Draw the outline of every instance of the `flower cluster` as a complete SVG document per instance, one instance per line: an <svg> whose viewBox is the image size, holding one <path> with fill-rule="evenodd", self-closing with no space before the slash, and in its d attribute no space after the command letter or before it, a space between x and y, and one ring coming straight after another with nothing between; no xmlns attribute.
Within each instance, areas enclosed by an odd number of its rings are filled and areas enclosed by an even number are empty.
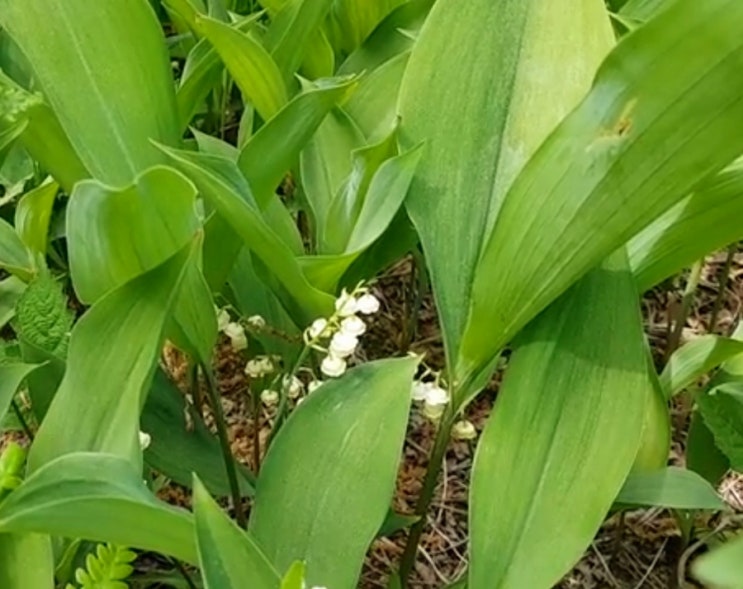
<svg viewBox="0 0 743 589"><path fill-rule="evenodd" d="M226 335L230 340L232 348L237 352L247 349L248 345L247 336L243 327L240 323L232 321L229 312L225 309L214 308L217 316L217 320L218 330Z"/></svg>
<svg viewBox="0 0 743 589"><path fill-rule="evenodd" d="M430 419L434 421L438 420L443 414L445 407L449 401L449 394L447 390L439 385L438 381L433 381L425 382L421 380L414 382L412 390L412 397L415 402L424 402L423 414Z"/></svg>
<svg viewBox="0 0 743 589"><path fill-rule="evenodd" d="M262 378L273 373L275 369L272 359L268 356L257 356L247 362L244 371L247 376L254 379Z"/></svg>
<svg viewBox="0 0 743 589"><path fill-rule="evenodd" d="M329 319L323 318L316 319L305 332L304 337L307 345L326 354L321 363L320 370L326 377L338 377L346 372L348 359L353 355L359 343L359 338L366 330L366 324L359 314L368 315L378 312L380 305L379 300L364 287L359 287L350 293L344 289L335 303L335 313ZM329 340L326 348L320 345L321 340Z"/></svg>

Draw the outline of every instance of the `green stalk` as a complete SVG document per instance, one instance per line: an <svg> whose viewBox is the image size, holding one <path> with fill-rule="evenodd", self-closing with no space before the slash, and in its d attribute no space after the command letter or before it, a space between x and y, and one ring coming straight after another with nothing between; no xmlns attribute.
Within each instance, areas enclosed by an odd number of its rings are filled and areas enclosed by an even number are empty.
<svg viewBox="0 0 743 589"><path fill-rule="evenodd" d="M419 519L411 528L400 564L399 576L403 588L407 587L416 559L420 539L427 523L426 516L433 497L450 439L451 431L457 413L454 409L453 403L450 403L441 419L435 440L430 454L429 461L420 496L419 496L414 513Z"/></svg>
<svg viewBox="0 0 743 589"><path fill-rule="evenodd" d="M277 408L276 417L266 442L266 448L268 449L283 423L285 414L288 396L284 383L280 380L284 373L279 373L272 383L270 388L273 390L276 385L280 383L281 385L279 389L280 400ZM290 372L285 374L290 381L293 378L310 352L311 347L305 344Z"/></svg>
<svg viewBox="0 0 743 589"><path fill-rule="evenodd" d="M709 333L714 333L717 326L717 320L724 298L724 294L728 284L730 270L736 249L735 244L728 247L726 259L718 277L718 289L710 319L708 329Z"/></svg>
<svg viewBox="0 0 743 589"><path fill-rule="evenodd" d="M20 408L17 403L15 399L11 399L11 405L14 412L25 434L28 438L31 443L34 439L34 435L32 430L28 423L25 419Z"/></svg>
<svg viewBox="0 0 743 589"><path fill-rule="evenodd" d="M238 482L237 471L234 458L231 451L228 432L224 415L220 400L220 396L217 384L210 367L201 364L206 378L208 396L213 409L221 449L231 492L234 506L237 523L243 529L247 527L247 520L245 512L242 505L242 500Z"/></svg>
<svg viewBox="0 0 743 589"><path fill-rule="evenodd" d="M703 263L703 259L698 261L692 266L688 280L682 296L681 305L675 319L674 328L666 347L666 361L678 347L680 342L683 329L691 307L696 290L700 280Z"/></svg>

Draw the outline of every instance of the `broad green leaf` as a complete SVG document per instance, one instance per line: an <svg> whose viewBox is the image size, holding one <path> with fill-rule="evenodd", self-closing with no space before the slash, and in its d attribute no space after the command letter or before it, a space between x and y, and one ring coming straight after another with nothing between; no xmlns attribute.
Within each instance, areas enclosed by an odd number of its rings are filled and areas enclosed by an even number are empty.
<svg viewBox="0 0 743 589"><path fill-rule="evenodd" d="M70 331L74 320L73 314L67 305L67 298L64 293L61 284L45 270L34 278L19 299L16 306L16 330L20 341L30 344L51 354L62 357L66 354Z"/></svg>
<svg viewBox="0 0 743 589"><path fill-rule="evenodd" d="M513 179L542 141L587 92L595 70L614 40L602 0L521 1L489 0L437 0L413 49L400 92L401 130L404 143L425 142L425 152L406 202L410 216L418 231L426 256L442 325L448 364L453 368L466 322L476 265L497 212ZM496 321L484 316L476 322L487 327L490 343L502 346ZM519 265L534 248L534 243L522 247L518 257ZM495 290L492 286L483 301L494 302ZM499 263L497 269L500 285L506 266ZM523 305L525 297L520 294L513 299L514 304ZM493 356L490 344L477 351ZM530 290L529 300L537 289Z"/></svg>
<svg viewBox="0 0 743 589"><path fill-rule="evenodd" d="M673 509L695 510L700 509L719 510L724 509L725 504L710 483L694 472L686 469L675 467L669 467L653 472L631 473L625 482L616 499L616 503L623 505L646 506L655 506Z"/></svg>
<svg viewBox="0 0 743 589"><path fill-rule="evenodd" d="M1 533L0 538L0 586L4 589L54 589L54 557L51 543L49 538L39 534L15 534Z"/></svg>
<svg viewBox="0 0 743 589"><path fill-rule="evenodd" d="M666 398L670 398L692 384L699 378L732 357L743 353L743 341L709 334L697 338L685 344L675 351L669 359L660 376L661 385Z"/></svg>
<svg viewBox="0 0 743 589"><path fill-rule="evenodd" d="M302 64L300 71L304 77L314 80L332 76L335 72L335 56L334 51L327 36L323 30L319 28L312 36L308 42L308 46Z"/></svg>
<svg viewBox="0 0 743 589"><path fill-rule="evenodd" d="M434 0L409 0L396 8L378 25L372 33L338 68L338 74L360 73L364 71L372 72L396 56L409 51L413 45L413 41L408 33L412 32L417 33L422 26L434 4Z"/></svg>
<svg viewBox="0 0 743 589"><path fill-rule="evenodd" d="M227 160L208 155L165 149L166 153L172 158L173 164L193 181L202 195L232 227L248 247L275 275L285 289L289 296L281 295L282 302L290 313L303 325L320 316L326 315L333 305L333 298L311 286L302 272L292 252L263 219L249 192L240 194L235 187L235 177L239 177L239 172L233 164Z"/></svg>
<svg viewBox="0 0 743 589"><path fill-rule="evenodd" d="M333 7L332 18L335 34L337 38L336 47L348 53L354 50L364 41L380 22L394 9L407 0L337 0Z"/></svg>
<svg viewBox="0 0 743 589"><path fill-rule="evenodd" d="M343 182L352 171L352 152L362 147L365 143L362 132L343 109L338 108L331 111L319 127L314 135L303 147L300 158L300 172L302 187L316 227L321 226L327 217L327 213L334 195L338 192Z"/></svg>
<svg viewBox="0 0 743 589"><path fill-rule="evenodd" d="M706 425L698 410L692 413L686 440L685 454L686 466L689 470L696 472L712 484L717 486L730 468L730 462L723 452L716 445L713 434Z"/></svg>
<svg viewBox="0 0 743 589"><path fill-rule="evenodd" d="M23 362L36 364L40 366L27 377L27 386L33 412L38 423L42 422L65 373L66 365L64 359L22 338L18 341Z"/></svg>
<svg viewBox="0 0 743 589"><path fill-rule="evenodd" d="M702 556L693 563L692 568L695 577L707 584L707 586L717 589L743 589L743 535L731 540L709 553Z"/></svg>
<svg viewBox="0 0 743 589"><path fill-rule="evenodd" d="M0 532L37 533L107 542L167 554L193 564L197 562L196 548L193 536L193 518L188 512L168 505L156 499L143 483L140 470L123 458L107 454L82 452L60 457L41 468L27 479L0 504Z"/></svg>
<svg viewBox="0 0 743 589"><path fill-rule="evenodd" d="M190 181L172 168L157 166L144 171L130 186L119 189L109 188L94 180L77 183L67 210L67 231L72 279L77 293L82 302L92 303L129 280L161 264L190 241L201 225L196 210L196 189ZM188 269L174 309L174 319L167 332L180 348L208 363L216 340L217 332L210 292L196 264Z"/></svg>
<svg viewBox="0 0 743 589"><path fill-rule="evenodd" d="M17 234L12 225L0 218L0 269L4 270L26 281L30 279L34 272L34 265L29 252Z"/></svg>
<svg viewBox="0 0 743 589"><path fill-rule="evenodd" d="M739 381L734 381L717 385L697 397L697 405L705 424L713 434L717 446L728 458L733 469L743 470L743 383Z"/></svg>
<svg viewBox="0 0 743 589"><path fill-rule="evenodd" d="M186 248L159 266L137 277L105 295L94 304L75 325L70 341L66 372L37 435L29 455L29 471L33 472L54 459L69 453L79 451L105 452L124 457L140 470L142 462L138 438L140 411L151 382L155 364L159 355L165 326L188 264L193 264L193 247L190 243ZM70 428L70 416L75 416L75 426Z"/></svg>
<svg viewBox="0 0 743 589"><path fill-rule="evenodd" d="M722 169L743 151L743 137L735 128L743 116L743 84L730 83L743 56L743 4L732 0L713 0L701 4L693 0L679 0L643 27L626 37L602 64L591 91L581 105L567 117L531 159L508 192L494 228L485 245L472 290L472 305L460 355L458 377L465 380L485 363L533 317L590 268L690 192L697 183Z"/></svg>
<svg viewBox="0 0 743 589"><path fill-rule="evenodd" d="M30 61L35 77L81 160L95 178L111 184L127 184L141 171L162 161L163 157L151 144L150 139L175 146L180 138L170 65L159 23L146 0L114 0L104 3L91 3L86 0L1 0L0 5L0 23L10 34ZM40 27L38 18L42 17L54 26Z"/></svg>
<svg viewBox="0 0 743 589"><path fill-rule="evenodd" d="M59 188L58 184L52 181L41 185L25 194L18 203L15 214L15 228L21 240L31 251L42 255L46 254L48 236L53 204Z"/></svg>
<svg viewBox="0 0 743 589"><path fill-rule="evenodd" d="M363 365L350 371L342 378L329 381L307 398L291 415L270 447L260 474L250 525L254 537L278 570L286 570L296 559L306 562L306 584L343 589L355 589L366 552L385 518L393 492L410 407L410 388L417 363L415 358L380 361Z"/></svg>
<svg viewBox="0 0 743 589"><path fill-rule="evenodd" d="M77 296L85 303L93 303L112 290L142 273L159 265L190 241L199 226L195 208L196 190L192 183L173 169L158 166L143 173L130 185L122 189L109 188L94 180L83 181L77 184L67 207L67 232L70 254L70 271Z"/></svg>
<svg viewBox="0 0 743 589"><path fill-rule="evenodd" d="M743 213L743 161L737 161L710 180L703 183L697 190L659 217L629 241L628 250L631 265L641 291L647 290L708 254L743 238L743 227L737 218Z"/></svg>
<svg viewBox="0 0 743 589"><path fill-rule="evenodd" d="M18 122L26 122L23 132L19 137L19 141L31 156L58 181L68 194L77 180L89 177L89 174L80 160L54 113L41 97L24 90L0 70L0 130Z"/></svg>
<svg viewBox="0 0 743 589"><path fill-rule="evenodd" d="M249 34L243 32L233 26L197 13L187 0L166 0L166 4L178 12L188 23L191 28L211 43L246 99L253 103L257 111L264 120L272 118L287 102L287 90L280 71L275 61L259 41Z"/></svg>
<svg viewBox="0 0 743 589"><path fill-rule="evenodd" d="M363 178L359 183L355 173L349 180L349 189L339 195L350 195L356 202L349 201L349 210L331 209L329 214L340 213L335 217L328 218L328 227L344 228L344 231L336 231L337 245L340 252L333 255L309 256L301 259L303 269L311 283L318 288L327 292L333 292L337 289L339 282L352 263L379 238L384 234L401 208L420 158L421 150L417 148L400 155L390 158L379 166L372 178L367 190L363 193Z"/></svg>
<svg viewBox="0 0 743 589"><path fill-rule="evenodd" d="M662 9L666 8L671 4L673 0L628 0L622 7L619 14L625 18L629 18L638 23L642 23L646 22L658 14Z"/></svg>
<svg viewBox="0 0 743 589"><path fill-rule="evenodd" d="M140 429L151 436L151 443L144 453L145 462L152 468L177 483L187 487L191 485L195 472L211 492L222 497L231 494L225 475L225 469L219 443L217 439L198 418L192 419L189 425L184 412L188 410L182 393L161 369L157 369L141 416ZM253 478L244 467L238 465L239 484L244 495L253 495Z"/></svg>
<svg viewBox="0 0 743 589"><path fill-rule="evenodd" d="M33 364L13 363L4 363L0 362L0 422L1 424L11 403L11 402L26 376L39 366Z"/></svg>
<svg viewBox="0 0 743 589"><path fill-rule="evenodd" d="M289 83L307 54L310 44L335 0L290 0L273 16L264 41L266 46L284 77L284 81Z"/></svg>
<svg viewBox="0 0 743 589"><path fill-rule="evenodd" d="M636 456L647 395L651 394L640 314L633 281L622 252L617 253L577 283L524 330L517 341L494 410L483 433L475 456L470 494L470 589L521 587L549 589L578 561L598 530L630 470Z"/></svg>
<svg viewBox="0 0 743 589"><path fill-rule="evenodd" d="M303 589L306 585L305 581L306 565L301 561L296 561L291 565L281 581L281 589Z"/></svg>
<svg viewBox="0 0 743 589"><path fill-rule="evenodd" d="M15 310L17 302L22 295L26 288L25 282L13 276L0 280L0 328L4 327L12 319L15 314Z"/></svg>
<svg viewBox="0 0 743 589"><path fill-rule="evenodd" d="M248 181L258 204L261 209L265 208L285 174L294 164L303 148L323 121L330 110L347 96L355 88L354 77L326 79L320 85L312 86L296 97L250 139L241 150L238 165Z"/></svg>
<svg viewBox="0 0 743 589"><path fill-rule="evenodd" d="M179 117L180 129L185 130L199 106L209 93L220 81L224 66L212 44L206 39L201 39L191 50L188 54L176 93L176 98ZM239 31L246 33L254 28L262 13L256 13L238 21L234 26Z"/></svg>
<svg viewBox="0 0 743 589"><path fill-rule="evenodd" d="M249 535L238 527L217 505L199 479L195 477L193 482L194 494L194 518L200 568L206 589L279 589L280 578L267 558Z"/></svg>
<svg viewBox="0 0 743 589"><path fill-rule="evenodd" d="M366 194L373 179L383 163L398 154L397 129L395 128L386 136L376 143L361 148L352 153L352 165L350 173L330 201L326 217L318 220L317 235L317 249L319 254L338 254L344 252L352 229L363 205Z"/></svg>
<svg viewBox="0 0 743 589"><path fill-rule="evenodd" d="M410 53L403 53L392 58L368 75L363 78L357 90L344 106L344 109L370 141L376 141L385 136L394 128L397 116L397 96L400 86L409 58Z"/></svg>
<svg viewBox="0 0 743 589"><path fill-rule="evenodd" d="M670 449L672 432L668 400L662 389L656 370L650 349L646 345L647 367L647 374L651 384L651 390L646 397L642 433L636 457L631 472L639 472L654 471L664 467L667 463Z"/></svg>

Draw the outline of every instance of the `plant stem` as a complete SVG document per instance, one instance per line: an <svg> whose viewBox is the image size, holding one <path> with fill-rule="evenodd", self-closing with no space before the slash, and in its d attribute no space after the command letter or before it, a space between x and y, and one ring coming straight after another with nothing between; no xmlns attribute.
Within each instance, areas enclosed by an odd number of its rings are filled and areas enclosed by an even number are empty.
<svg viewBox="0 0 743 589"><path fill-rule="evenodd" d="M234 458L231 451L228 432L219 394L218 386L210 367L203 365L201 366L206 378L208 395L213 411L224 462L231 492L237 521L242 528L246 528L247 524L247 519L243 508L241 495L238 482L237 471Z"/></svg>
<svg viewBox="0 0 743 589"><path fill-rule="evenodd" d="M252 405L254 418L253 433L253 453L254 469L256 476L259 474L261 457L260 430L260 393L257 391L251 391Z"/></svg>
<svg viewBox="0 0 743 589"><path fill-rule="evenodd" d="M25 419L20 408L17 403L15 399L11 399L11 405L16 416L25 434L29 439L30 442L33 442L34 438L33 432L28 423Z"/></svg>
<svg viewBox="0 0 743 589"><path fill-rule="evenodd" d="M703 260L698 260L692 267L682 297L681 305L675 319L674 328L666 348L666 361L670 358L671 354L678 348L681 338L684 326L686 322L701 275Z"/></svg>
<svg viewBox="0 0 743 589"><path fill-rule="evenodd" d="M451 402L441 419L435 440L430 454L429 461L421 492L416 505L414 514L420 518L411 528L400 564L399 576L403 588L407 587L408 582L415 563L419 542L427 522L426 515L433 497L450 439L451 430L455 420L456 413Z"/></svg>
<svg viewBox="0 0 743 589"><path fill-rule="evenodd" d="M283 423L287 402L287 388L281 380L282 375L285 375L289 381L294 377L311 350L310 346L306 345L303 348L289 373L281 373L276 376L270 387L273 391L277 384L281 385L279 389L280 400L278 405L275 419L266 442L266 450L269 447Z"/></svg>
<svg viewBox="0 0 743 589"><path fill-rule="evenodd" d="M188 572L181 562L174 558L169 559L176 569L179 572L186 582L190 589L198 589L196 585Z"/></svg>
<svg viewBox="0 0 743 589"><path fill-rule="evenodd" d="M189 387L194 407L198 416L203 420L203 395L201 387L199 385L199 379L198 375L199 371L199 366L197 362L194 363L189 370Z"/></svg>
<svg viewBox="0 0 743 589"><path fill-rule="evenodd" d="M735 244L728 247L726 259L718 277L718 291L715 300L708 327L709 333L714 333L717 326L717 319L724 300L724 296L729 280L729 274L736 249Z"/></svg>

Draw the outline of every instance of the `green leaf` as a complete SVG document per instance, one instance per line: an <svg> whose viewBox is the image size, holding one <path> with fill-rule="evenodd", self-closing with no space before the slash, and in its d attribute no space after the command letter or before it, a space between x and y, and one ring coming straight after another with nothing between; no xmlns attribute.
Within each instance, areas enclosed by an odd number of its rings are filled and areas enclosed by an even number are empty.
<svg viewBox="0 0 743 589"><path fill-rule="evenodd" d="M179 117L179 129L185 130L202 101L206 98L208 94L220 81L224 66L212 44L206 39L201 39L189 52L184 67L176 94L176 98ZM261 13L256 13L236 22L234 27L239 31L246 33L254 28L261 17Z"/></svg>
<svg viewBox="0 0 743 589"><path fill-rule="evenodd" d="M733 539L709 553L702 556L693 563L692 568L695 577L704 582L707 586L719 589L743 589L743 535Z"/></svg>
<svg viewBox="0 0 743 589"><path fill-rule="evenodd" d="M64 293L61 284L45 270L36 277L28 286L19 299L16 308L16 328L19 339L51 354L64 357L66 352L74 317L67 305L67 298Z"/></svg>
<svg viewBox="0 0 743 589"><path fill-rule="evenodd" d="M185 396L160 368L155 373L154 380L142 412L140 429L151 436L151 443L144 453L144 459L149 466L178 484L190 487L195 472L211 493L222 496L230 495L230 489L225 477L225 472L221 451L218 440L206 427L200 419L192 419L190 428L186 418ZM243 494L249 496L253 494L253 477L242 465L237 466L239 482Z"/></svg>
<svg viewBox="0 0 743 589"><path fill-rule="evenodd" d="M70 270L76 293L82 302L90 304L131 279L161 264L189 242L199 227L195 206L196 190L192 183L174 169L158 166L144 172L130 185L121 189L107 187L94 180L83 181L77 184L67 207L67 235L69 244Z"/></svg>
<svg viewBox="0 0 743 589"><path fill-rule="evenodd" d="M409 33L418 33L434 4L434 0L409 0L396 8L385 17L361 46L356 49L338 68L338 74L372 72L396 56L409 51L415 45Z"/></svg>
<svg viewBox="0 0 743 589"><path fill-rule="evenodd" d="M248 181L258 204L261 209L265 208L285 174L294 164L303 148L334 106L348 96L355 86L355 81L353 77L325 79L321 85L312 86L291 101L247 142L241 151L238 166Z"/></svg>
<svg viewBox="0 0 743 589"><path fill-rule="evenodd" d="M83 302L92 303L129 280L159 265L187 244L201 227L196 212L196 188L180 173L168 167L156 166L140 174L131 185L120 189L112 189L93 180L77 183L67 210L67 229L72 279L78 296ZM205 362L210 359L217 335L217 331L210 292L197 266L192 265L184 279L183 288L176 301L173 322L168 331L177 346Z"/></svg>
<svg viewBox="0 0 743 589"><path fill-rule="evenodd" d="M369 35L379 23L386 16L399 5L403 4L407 0L338 0L334 4L332 14L335 32L338 38L336 46L349 53L358 47Z"/></svg>
<svg viewBox="0 0 743 589"><path fill-rule="evenodd" d="M743 353L743 341L709 334L699 337L685 344L674 352L669 359L660 376L660 382L666 398L670 398L692 384L699 378L728 359Z"/></svg>
<svg viewBox="0 0 743 589"><path fill-rule="evenodd" d="M302 589L306 586L305 579L306 567L304 563L300 561L296 561L290 566L288 571L284 576L281 583L281 589Z"/></svg>
<svg viewBox="0 0 743 589"><path fill-rule="evenodd" d="M50 538L36 534L14 534L2 533L0 537L0 586L4 589L54 589L54 558Z"/></svg>
<svg viewBox="0 0 743 589"><path fill-rule="evenodd" d="M614 40L602 0L542 2L533 0L520 2L475 0L464 3L458 0L440 0L435 3L415 45L403 79L400 100L402 142L409 145L425 141L425 152L406 203L410 217L419 233L428 264L441 321L449 368L454 366L467 319L475 270L486 238L511 182L541 142L586 93L596 68ZM478 343L477 360L487 352L488 360L494 356L494 346L502 347L499 323L484 315L475 320L481 326L488 326L488 346ZM481 268L498 268L498 292L507 286L501 284L507 266L486 264ZM534 248L534 242L521 247L518 259L519 267ZM517 295L512 302L521 306L538 290L531 289L529 296ZM492 302L497 293L491 284L483 301ZM483 271L480 283L494 273ZM520 227L526 222L520 218L516 223ZM482 297L482 287L473 298Z"/></svg>
<svg viewBox="0 0 743 589"><path fill-rule="evenodd" d="M58 119L51 109L40 97L25 90L0 71L0 131L6 126L26 121L26 124L19 140L28 153L59 182L66 192L70 192L75 182L90 175L75 152Z"/></svg>
<svg viewBox="0 0 743 589"><path fill-rule="evenodd" d="M150 139L174 146L179 140L177 113L170 65L159 23L146 0L123 1L92 4L86 0L71 0L61 3L54 0L1 0L0 5L0 23L18 44L32 65L35 76L80 159L95 178L114 185L128 184L141 171L162 161L163 155L151 146ZM54 27L39 27L40 15Z"/></svg>
<svg viewBox="0 0 743 589"><path fill-rule="evenodd" d="M194 497L195 528L199 557L199 562L206 589L278 589L280 582L279 576L263 553L253 540L231 520L227 516L214 501L196 476L193 481Z"/></svg>
<svg viewBox="0 0 743 589"><path fill-rule="evenodd" d="M632 466L643 426L646 397L651 393L641 320L632 277L621 252L587 275L527 327L517 341L494 410L483 433L475 456L470 494L471 559L468 585L471 589L512 587L551 588L578 561L598 530Z"/></svg>
<svg viewBox="0 0 743 589"><path fill-rule="evenodd" d="M700 259L707 254L743 238L743 227L737 220L743 212L743 161L739 160L703 184L689 196L670 209L632 238L628 244L630 263L641 291L645 291Z"/></svg>
<svg viewBox="0 0 743 589"><path fill-rule="evenodd" d="M315 34L319 29L335 0L289 0L273 17L264 39L265 44L275 61L279 69L283 73L285 82L289 83L305 57Z"/></svg>
<svg viewBox="0 0 743 589"><path fill-rule="evenodd" d="M15 228L21 240L29 250L42 255L46 254L48 234L54 201L60 186L55 182L49 182L41 185L25 194L18 203L15 214Z"/></svg>
<svg viewBox="0 0 743 589"><path fill-rule="evenodd" d="M12 319L15 314L15 310L17 302L22 295L26 288L25 282L13 276L0 280L0 328L4 327Z"/></svg>
<svg viewBox="0 0 743 589"><path fill-rule="evenodd" d="M361 80L358 89L344 106L345 110L363 132L370 141L376 141L390 133L396 124L397 114L397 97L401 83L410 55L409 53L402 53L386 62Z"/></svg>
<svg viewBox="0 0 743 589"><path fill-rule="evenodd" d="M743 382L728 382L714 387L697 397L697 405L706 425L712 433L718 447L728 458L733 469L743 470Z"/></svg>
<svg viewBox="0 0 743 589"><path fill-rule="evenodd" d="M75 453L58 458L42 467L10 494L0 506L0 532L28 533L32 532L65 537L75 537L139 548L173 556L192 564L197 562L196 546L193 537L193 519L190 513L170 506L156 499L143 483L140 470L123 458L101 453Z"/></svg>
<svg viewBox="0 0 743 589"><path fill-rule="evenodd" d="M155 363L159 355L165 326L188 264L193 264L193 247L190 243L186 248L159 266L137 277L99 299L75 325L70 341L67 370L37 435L29 455L29 471L33 472L57 457L76 451L99 451L125 457L140 469L142 461L138 438L140 411L151 382ZM70 416L75 416L75 426L70 428Z"/></svg>
<svg viewBox="0 0 743 589"><path fill-rule="evenodd" d="M34 266L28 251L12 226L4 220L0 218L0 269L5 270L10 273L17 276L23 280L28 281L34 273Z"/></svg>
<svg viewBox="0 0 743 589"><path fill-rule="evenodd" d="M1 424L11 403L17 391L26 377L39 366L33 364L13 363L0 363L0 422Z"/></svg>
<svg viewBox="0 0 743 589"><path fill-rule="evenodd" d="M364 145L364 137L360 130L342 108L332 110L319 127L314 135L303 147L300 158L300 172L303 190L316 226L321 226L327 217L327 213L334 195L338 192L343 182L352 172L352 153Z"/></svg>
<svg viewBox="0 0 743 589"><path fill-rule="evenodd" d="M305 561L307 586L320 585L341 589L352 589L356 586L366 552L385 518L392 497L410 406L410 389L417 362L415 358L380 361L363 365L350 371L341 379L329 381L311 395L291 415L270 447L259 478L250 525L251 532L278 570L285 570L296 560Z"/></svg>
<svg viewBox="0 0 743 589"><path fill-rule="evenodd" d="M484 247L472 289L472 305L460 355L458 378L467 379L490 359L525 324L596 263L685 196L700 181L719 171L743 151L743 137L735 128L743 116L742 85L731 84L739 60L743 58L743 5L733 0L714 0L701 4L692 0L679 0L646 25L625 38L601 66L589 96L562 123L534 155L509 190L495 226Z"/></svg>
<svg viewBox="0 0 743 589"><path fill-rule="evenodd" d="M655 506L673 509L695 510L700 509L719 510L724 509L725 504L710 483L700 476L692 471L676 467L667 468L651 472L631 473L625 482L615 502L622 505L645 506Z"/></svg>
<svg viewBox="0 0 743 589"><path fill-rule="evenodd" d="M699 411L693 411L691 421L687 435L685 452L686 465L688 469L697 473L712 484L717 486L730 468L730 462L723 452L716 445L713 434L706 425Z"/></svg>
<svg viewBox="0 0 743 589"><path fill-rule="evenodd" d="M263 219L247 188L239 192L240 174L233 163L218 157L175 150L165 149L166 153L172 158L173 164L194 182L202 196L213 205L222 217L231 224L232 228L243 240L245 244L275 275L289 295L281 296L282 302L300 324L307 324L316 317L325 315L332 309L333 298L312 287L301 270L292 252Z"/></svg>
<svg viewBox="0 0 743 589"><path fill-rule="evenodd" d="M166 0L165 4L169 6L188 22L189 26L200 35L206 38L214 47L246 99L253 103L257 111L264 120L272 118L286 103L288 99L286 87L281 73L275 61L259 41L252 36L239 30L235 27L197 13L187 0Z"/></svg>

